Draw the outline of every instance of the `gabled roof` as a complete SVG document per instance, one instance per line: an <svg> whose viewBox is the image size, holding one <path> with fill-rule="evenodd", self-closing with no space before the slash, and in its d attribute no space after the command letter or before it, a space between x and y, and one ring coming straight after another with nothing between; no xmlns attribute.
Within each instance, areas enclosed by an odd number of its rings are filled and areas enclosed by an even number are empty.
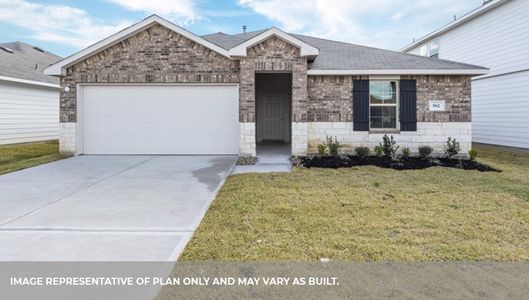
<svg viewBox="0 0 529 300"><path fill-rule="evenodd" d="M200 37L160 17L154 15L60 61L54 65L45 69L45 74L52 75L62 75L65 68L117 43L155 24L160 24L226 57L233 59L246 56L247 49L273 36L277 37L299 48L301 55L309 57L308 74L343 75L402 75L409 74L418 75L422 74L433 75L454 75L458 74L473 75L482 75L487 73L488 69L478 66L408 54L347 43L294 34L290 34L274 28L233 35L218 33L206 35Z"/></svg>
<svg viewBox="0 0 529 300"><path fill-rule="evenodd" d="M187 38L224 56L229 57L228 51L223 48L172 23L156 15L151 15L151 16L131 26L96 43L76 53L45 69L44 73L48 75L62 75L65 67L67 67L88 57L104 49L108 48L137 33L138 32L157 24L161 25Z"/></svg>
<svg viewBox="0 0 529 300"><path fill-rule="evenodd" d="M252 47L273 36L277 37L299 48L300 50L300 56L305 57L310 57L315 58L319 53L319 49L299 39L293 35L284 32L274 27L273 27L252 37L233 47L229 51L230 56L241 57L247 57L247 49Z"/></svg>
<svg viewBox="0 0 529 300"><path fill-rule="evenodd" d="M0 43L0 79L17 82L54 87L58 87L59 79L55 77L43 75L43 69L59 61L61 57L28 44L19 42Z"/></svg>
<svg viewBox="0 0 529 300"><path fill-rule="evenodd" d="M449 31L474 19L499 6L512 0L492 0L485 3L483 5L448 24L432 32L408 45L401 49L402 52L407 52L429 40L436 38L444 33Z"/></svg>
<svg viewBox="0 0 529 300"><path fill-rule="evenodd" d="M432 58L364 46L295 34L290 35L318 49L320 54L309 64L308 74L317 75L321 74L336 75L400 75L411 74L416 75L425 74L432 75L436 74L455 75L461 74L470 75L487 73L488 68L445 60ZM244 41L252 39L267 31L267 29L240 34L230 35L222 33L205 35L202 37L228 50Z"/></svg>

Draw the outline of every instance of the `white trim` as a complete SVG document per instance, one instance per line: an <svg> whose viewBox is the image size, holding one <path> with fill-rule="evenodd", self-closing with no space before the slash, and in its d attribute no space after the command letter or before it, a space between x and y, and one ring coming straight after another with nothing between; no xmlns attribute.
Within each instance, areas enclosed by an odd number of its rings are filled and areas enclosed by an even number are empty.
<svg viewBox="0 0 529 300"><path fill-rule="evenodd" d="M291 35L274 27L234 47L229 50L229 56L246 57L247 55L247 49L258 44L264 40L268 39L270 37L275 36L289 43L294 45L300 49L300 56L304 57L307 56L317 56L319 53L319 49L300 40Z"/></svg>
<svg viewBox="0 0 529 300"><path fill-rule="evenodd" d="M424 43L441 35L446 32L451 30L495 8L506 3L511 0L493 0L488 3L483 5L477 9L473 11L435 31L429 34L406 46L399 51L403 52L407 52L414 48L415 48Z"/></svg>
<svg viewBox="0 0 529 300"><path fill-rule="evenodd" d="M394 70L308 70L306 75L483 75L488 73L488 69L414 69L396 69Z"/></svg>
<svg viewBox="0 0 529 300"><path fill-rule="evenodd" d="M4 76L0 76L0 80L12 82L27 84L41 86L59 89L61 85L57 84L48 83L37 81L29 80L11 77Z"/></svg>
<svg viewBox="0 0 529 300"><path fill-rule="evenodd" d="M387 79L373 78L372 80L370 75L370 81L387 81L396 83L396 91L395 89L396 103L371 103L369 100L369 132L376 131L386 131L390 130L400 131L400 76L398 80L394 79ZM371 107L396 107L396 128L371 128ZM371 89L369 89L369 96L371 99Z"/></svg>
<svg viewBox="0 0 529 300"><path fill-rule="evenodd" d="M192 33L156 15L153 15L137 23L90 46L60 61L44 70L44 74L57 76L64 75L64 68L102 50L114 45L140 31L156 23L157 23L191 40L208 48L224 56L229 58L228 51Z"/></svg>
<svg viewBox="0 0 529 300"><path fill-rule="evenodd" d="M371 75L370 77L369 75L369 80L387 81L391 81L400 80L401 78L402 77L397 75L395 76L389 76Z"/></svg>

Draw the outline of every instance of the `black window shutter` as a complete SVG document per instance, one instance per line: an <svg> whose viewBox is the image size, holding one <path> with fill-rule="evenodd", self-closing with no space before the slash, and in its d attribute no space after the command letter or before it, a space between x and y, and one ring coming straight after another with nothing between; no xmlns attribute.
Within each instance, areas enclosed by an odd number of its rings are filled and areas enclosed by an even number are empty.
<svg viewBox="0 0 529 300"><path fill-rule="evenodd" d="M400 131L417 131L417 97L416 80L401 80L400 83Z"/></svg>
<svg viewBox="0 0 529 300"><path fill-rule="evenodd" d="M353 83L353 131L369 131L369 80L354 80Z"/></svg>

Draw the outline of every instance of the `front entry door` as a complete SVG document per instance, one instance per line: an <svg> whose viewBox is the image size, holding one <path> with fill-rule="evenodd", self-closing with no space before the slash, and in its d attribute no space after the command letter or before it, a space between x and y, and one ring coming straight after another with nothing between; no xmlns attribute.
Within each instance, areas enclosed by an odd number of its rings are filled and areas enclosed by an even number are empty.
<svg viewBox="0 0 529 300"><path fill-rule="evenodd" d="M263 108L262 121L262 139L272 141L288 141L289 131L289 98L287 94L279 92L267 92L263 97L262 110Z"/></svg>

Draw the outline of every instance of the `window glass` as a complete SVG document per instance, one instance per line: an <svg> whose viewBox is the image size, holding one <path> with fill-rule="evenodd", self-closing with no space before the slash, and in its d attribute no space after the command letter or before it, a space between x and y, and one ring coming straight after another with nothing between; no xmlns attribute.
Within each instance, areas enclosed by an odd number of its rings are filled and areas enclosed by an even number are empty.
<svg viewBox="0 0 529 300"><path fill-rule="evenodd" d="M386 81L370 81L370 104L396 103L396 82Z"/></svg>
<svg viewBox="0 0 529 300"><path fill-rule="evenodd" d="M424 56L428 56L428 45L426 44L422 46L421 46L419 50L419 55Z"/></svg>
<svg viewBox="0 0 529 300"><path fill-rule="evenodd" d="M370 128L377 129L397 129L397 81L370 81Z"/></svg>
<svg viewBox="0 0 529 300"><path fill-rule="evenodd" d="M396 128L396 107L386 106L372 106L370 109L370 128L387 128L391 129Z"/></svg>
<svg viewBox="0 0 529 300"><path fill-rule="evenodd" d="M433 40L430 42L429 51L429 56L433 58L438 58L439 52L439 40L435 39L437 40Z"/></svg>

